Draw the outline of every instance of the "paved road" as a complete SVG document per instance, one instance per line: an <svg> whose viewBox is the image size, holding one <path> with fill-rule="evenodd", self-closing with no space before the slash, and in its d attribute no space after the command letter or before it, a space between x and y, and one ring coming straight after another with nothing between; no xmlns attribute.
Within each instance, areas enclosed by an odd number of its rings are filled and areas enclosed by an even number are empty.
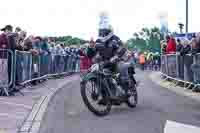
<svg viewBox="0 0 200 133"><path fill-rule="evenodd" d="M200 103L183 96L180 96L166 89L160 87L153 83L148 77L149 72L137 72L139 73L137 77L141 82L139 89L139 103L136 109L131 109L125 106L119 107L114 108L110 114L111 115L101 118L95 116L90 112L87 109L83 104L80 94L79 87L80 89L79 83L80 79L77 75L77 80L72 82L66 86L59 92L55 96L49 106L44 118L40 131L40 133L105 133L128 133L132 132L143 133L163 133L166 122L168 120L200 127Z"/></svg>

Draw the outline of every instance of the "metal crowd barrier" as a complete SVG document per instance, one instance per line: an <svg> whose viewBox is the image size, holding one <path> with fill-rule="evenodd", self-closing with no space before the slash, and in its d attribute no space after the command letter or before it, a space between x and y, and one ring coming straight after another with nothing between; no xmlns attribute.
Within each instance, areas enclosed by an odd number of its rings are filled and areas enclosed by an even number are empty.
<svg viewBox="0 0 200 133"><path fill-rule="evenodd" d="M166 76L168 78L185 83L190 84L194 84L195 86L200 85L200 54L195 55L193 56L189 54L187 55L182 56L179 54L169 54L167 55L162 55L161 58L161 70L162 74ZM196 72L193 73L193 70L191 69L197 69ZM195 67L193 68L192 67L195 63Z"/></svg>
<svg viewBox="0 0 200 133"><path fill-rule="evenodd" d="M11 50L4 49L0 49L0 95L2 91L3 92L7 94L5 95L9 95L9 89L13 88L17 85L24 85L33 81L44 79L46 79L51 76L57 76L74 72L79 72L80 66L79 61L80 63L80 60L78 56L66 55L54 55L50 54L42 53L38 55L33 55L31 52L19 51L16 50L14 54Z"/></svg>
<svg viewBox="0 0 200 133"><path fill-rule="evenodd" d="M12 86L14 78L13 79L14 70L13 66L14 68L13 62L14 64L14 53L10 50L4 49L0 49L0 94L5 93L6 93L7 96L8 94L10 85L11 86Z"/></svg>
<svg viewBox="0 0 200 133"><path fill-rule="evenodd" d="M200 84L200 71L196 70L198 71L193 73L194 75L194 82L198 84ZM193 63L196 64L197 64L197 70L200 65L200 54L197 54L197 55L193 57Z"/></svg>

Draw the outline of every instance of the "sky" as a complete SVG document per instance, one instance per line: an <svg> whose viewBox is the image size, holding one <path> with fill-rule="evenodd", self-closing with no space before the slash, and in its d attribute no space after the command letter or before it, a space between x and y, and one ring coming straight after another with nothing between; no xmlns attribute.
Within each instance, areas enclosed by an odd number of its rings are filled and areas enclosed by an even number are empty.
<svg viewBox="0 0 200 133"><path fill-rule="evenodd" d="M99 15L101 11L105 11L109 14L110 22L114 29L114 32L121 37L122 40L126 40L131 37L134 32L139 31L143 27L147 27L160 26L160 20L158 16L163 12L167 13L168 17L168 23L169 27L172 31L177 30L177 22L185 22L185 0L0 0L1 5L0 8L0 28L7 24L10 24L14 26L18 26L26 30L29 34L45 36L55 36L70 35L80 37L85 39L89 39L92 37L96 38L98 27L99 19ZM197 17L200 11L199 4L200 6L200 0L189 0L189 32L195 32L200 31L200 18Z"/></svg>

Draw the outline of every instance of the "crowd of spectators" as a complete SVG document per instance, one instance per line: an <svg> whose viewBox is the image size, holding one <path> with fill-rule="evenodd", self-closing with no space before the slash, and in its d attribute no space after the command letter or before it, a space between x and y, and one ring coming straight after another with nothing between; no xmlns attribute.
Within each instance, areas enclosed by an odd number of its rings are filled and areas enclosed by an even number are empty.
<svg viewBox="0 0 200 133"><path fill-rule="evenodd" d="M54 56L55 60L55 61L59 61L59 56L72 57L74 58L70 58L71 60L71 64L69 65L73 65L74 68L77 67L77 64L81 63L81 69L87 69L90 67L91 61L88 57L84 54L86 49L89 46L83 45L79 49L78 45L72 45L68 46L63 43L58 43L53 40L50 39L52 38L36 36L29 35L31 36L27 36L27 32L23 30L19 27L14 28L10 25L6 25L5 27L1 29L0 36L0 59L8 59L7 65L8 67L8 79L10 82L12 77L13 78L11 74L12 62L12 55L6 51L8 50L12 52L13 54L17 51L21 52L21 53L25 52L29 52L30 53L34 56L41 55L60 55L58 56ZM16 64L20 63L20 62L19 58L16 58ZM16 81L15 85L19 83L17 83L19 77L18 77L16 73ZM13 85L11 85L10 88L13 88Z"/></svg>
<svg viewBox="0 0 200 133"><path fill-rule="evenodd" d="M189 54L193 54L193 55L200 52L200 33L196 33L198 34L193 34L193 35L191 40L185 38L181 39L176 39L172 36L168 36L166 37L166 41L161 41L162 50L163 54L173 54L180 53L182 55Z"/></svg>
<svg viewBox="0 0 200 133"><path fill-rule="evenodd" d="M194 82L192 83L199 84L200 82L200 70L199 59L196 55L200 54L200 33L194 33L191 39L183 38L178 38L176 39L172 36L168 36L166 37L166 41L161 41L162 50L162 54L165 55L174 54L178 55L178 58L173 58L176 59L179 63L178 62L179 70L179 78L183 79L187 81ZM175 69L173 70L177 69L174 67L178 64L174 65L172 64L175 64L171 62L171 64L169 61L168 66L173 66L173 67L168 69ZM196 87L194 91L200 91L200 89L196 89Z"/></svg>

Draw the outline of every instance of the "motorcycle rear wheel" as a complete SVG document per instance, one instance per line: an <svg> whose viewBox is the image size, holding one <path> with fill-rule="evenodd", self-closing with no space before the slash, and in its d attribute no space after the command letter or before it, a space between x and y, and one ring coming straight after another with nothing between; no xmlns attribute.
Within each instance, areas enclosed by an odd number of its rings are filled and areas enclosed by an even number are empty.
<svg viewBox="0 0 200 133"><path fill-rule="evenodd" d="M88 81L87 81L83 83L81 83L81 94L83 101L86 106L91 112L97 116L102 117L108 115L110 113L112 105L110 99L109 101L109 97L108 93L106 93L104 99L105 97L106 103L107 104L103 106L105 106L105 110L99 110L93 106L90 102L86 93L86 84L89 83L95 82L95 80L90 80Z"/></svg>

